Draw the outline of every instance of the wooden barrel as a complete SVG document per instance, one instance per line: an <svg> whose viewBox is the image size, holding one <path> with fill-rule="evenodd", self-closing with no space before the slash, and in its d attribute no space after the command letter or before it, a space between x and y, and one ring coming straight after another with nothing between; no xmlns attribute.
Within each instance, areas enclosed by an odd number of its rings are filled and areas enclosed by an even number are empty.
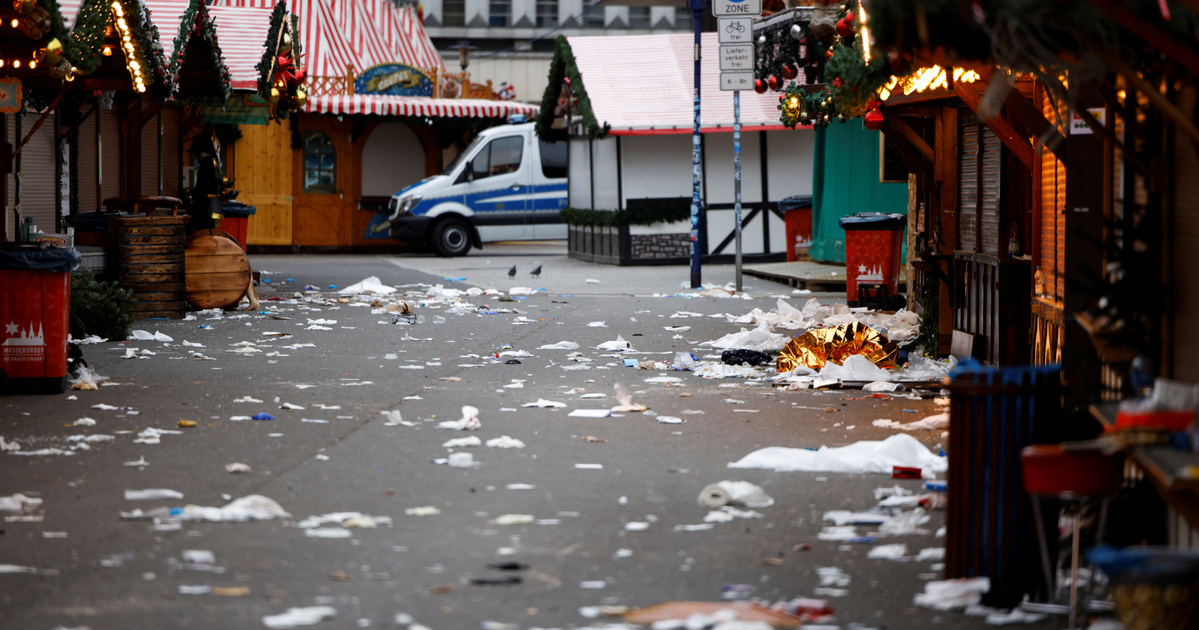
<svg viewBox="0 0 1199 630"><path fill-rule="evenodd" d="M251 268L245 253L230 234L218 229L196 231L187 241L185 250L186 262L186 302L199 309L218 308L229 308L237 304L249 285L251 277Z"/></svg>
<svg viewBox="0 0 1199 630"><path fill-rule="evenodd" d="M187 216L126 216L114 215L108 218L110 261L115 259L119 286L132 290L136 304L130 307L130 314L134 319L155 318L183 318L186 308L184 297L184 253Z"/></svg>

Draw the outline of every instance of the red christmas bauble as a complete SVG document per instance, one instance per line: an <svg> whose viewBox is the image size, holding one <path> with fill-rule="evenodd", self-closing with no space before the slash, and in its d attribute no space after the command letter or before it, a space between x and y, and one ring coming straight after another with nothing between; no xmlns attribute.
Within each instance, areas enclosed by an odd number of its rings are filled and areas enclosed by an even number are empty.
<svg viewBox="0 0 1199 630"><path fill-rule="evenodd" d="M839 36L844 37L853 37L853 29L852 24L845 19L841 19L836 24L836 31Z"/></svg>
<svg viewBox="0 0 1199 630"><path fill-rule="evenodd" d="M772 75L768 79L768 84L770 89L775 91L779 90L780 82L777 76Z"/></svg>
<svg viewBox="0 0 1199 630"><path fill-rule="evenodd" d="M785 64L782 68L781 72L784 79L789 80L795 79L797 75L797 71L795 67L789 64Z"/></svg>
<svg viewBox="0 0 1199 630"><path fill-rule="evenodd" d="M871 109L864 114L864 125L871 130L878 131L883 125L884 118L880 111L876 109Z"/></svg>
<svg viewBox="0 0 1199 630"><path fill-rule="evenodd" d="M826 51L825 55L826 59L827 60L831 60L834 55L834 51L832 47L829 47Z"/></svg>
<svg viewBox="0 0 1199 630"><path fill-rule="evenodd" d="M759 94L763 94L767 89L766 82L761 79L755 79L754 84L754 91Z"/></svg>
<svg viewBox="0 0 1199 630"><path fill-rule="evenodd" d="M844 19L848 25L852 26L854 19L854 13L851 11L845 15Z"/></svg>

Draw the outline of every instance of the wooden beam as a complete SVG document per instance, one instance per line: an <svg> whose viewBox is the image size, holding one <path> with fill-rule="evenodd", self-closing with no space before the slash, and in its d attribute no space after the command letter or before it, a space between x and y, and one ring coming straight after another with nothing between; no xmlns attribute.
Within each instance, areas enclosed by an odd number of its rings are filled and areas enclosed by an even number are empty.
<svg viewBox="0 0 1199 630"><path fill-rule="evenodd" d="M1014 89L1009 91L1005 101L1008 110L1038 138L1049 137L1043 145L1059 159L1064 160L1064 152L1066 147L1065 138L1023 94Z"/></svg>
<svg viewBox="0 0 1199 630"><path fill-rule="evenodd" d="M934 154L932 148L898 115L891 113L885 108L880 108L880 112L883 113L885 124L893 128L905 142L922 154L924 158L931 162Z"/></svg>
<svg viewBox="0 0 1199 630"><path fill-rule="evenodd" d="M1160 26L1145 19L1122 3L1114 0L1086 0L1091 4L1106 14L1119 24L1165 54L1166 57L1171 58L1186 67L1192 75L1199 75L1199 51ZM1106 49L1098 48L1103 53Z"/></svg>
<svg viewBox="0 0 1199 630"><path fill-rule="evenodd" d="M987 125L1022 164L1028 169L1030 173L1034 171L1034 157L1031 144L1017 132L1013 126L1001 117L997 117L982 121ZM953 86L955 92L972 111L977 114L982 97L975 85L956 81Z"/></svg>
<svg viewBox="0 0 1199 630"><path fill-rule="evenodd" d="M881 130L888 141L892 142L903 158L905 164L911 172L916 173L931 172L932 165L931 156L927 156L910 144L904 136L885 117Z"/></svg>
<svg viewBox="0 0 1199 630"><path fill-rule="evenodd" d="M140 120L138 124L139 129L145 126L146 123L167 106L166 101L160 100L154 100L149 102L149 104L143 106L140 116Z"/></svg>

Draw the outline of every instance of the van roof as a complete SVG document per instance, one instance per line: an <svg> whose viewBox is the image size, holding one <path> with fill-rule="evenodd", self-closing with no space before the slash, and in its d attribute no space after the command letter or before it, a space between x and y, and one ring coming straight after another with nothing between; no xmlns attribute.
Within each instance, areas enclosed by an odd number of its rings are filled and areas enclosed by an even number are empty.
<svg viewBox="0 0 1199 630"><path fill-rule="evenodd" d="M534 126L535 123L527 122L528 123L510 124L502 124L482 130L479 134L481 136L489 136L514 131L520 131L531 130Z"/></svg>

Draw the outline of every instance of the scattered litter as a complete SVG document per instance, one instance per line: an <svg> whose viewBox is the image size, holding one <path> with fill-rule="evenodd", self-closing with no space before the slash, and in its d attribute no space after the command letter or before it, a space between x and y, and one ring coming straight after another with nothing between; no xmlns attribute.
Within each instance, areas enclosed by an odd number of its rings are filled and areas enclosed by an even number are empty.
<svg viewBox="0 0 1199 630"><path fill-rule="evenodd" d="M568 406L564 403L543 399L538 399L537 401L523 404L522 407L553 408L563 408Z"/></svg>
<svg viewBox="0 0 1199 630"><path fill-rule="evenodd" d="M685 422L685 420L681 418L673 416L659 415L656 419L658 423L671 424L680 424Z"/></svg>
<svg viewBox="0 0 1199 630"><path fill-rule="evenodd" d="M201 595L210 594L212 590L212 586L202 585L179 585L177 588L177 592L182 595Z"/></svg>
<svg viewBox="0 0 1199 630"><path fill-rule="evenodd" d="M538 349L547 350L575 350L579 348L579 344L569 341L564 340L557 343L540 346Z"/></svg>
<svg viewBox="0 0 1199 630"><path fill-rule="evenodd" d="M505 514L489 521L490 524L497 525L524 525L534 523L536 519L533 515L523 514Z"/></svg>
<svg viewBox="0 0 1199 630"><path fill-rule="evenodd" d="M300 608L290 608L286 612L275 615L269 615L262 618L263 623L267 628L276 629L289 629L304 626L314 625L327 618L336 617L336 610L328 606L313 606Z"/></svg>
<svg viewBox="0 0 1199 630"><path fill-rule="evenodd" d="M990 590L990 582L988 577L976 577L927 582L924 586L924 592L914 595L914 604L920 606L937 610L948 610L975 605L981 601L982 595Z"/></svg>
<svg viewBox="0 0 1199 630"><path fill-rule="evenodd" d="M379 278L375 276L371 276L353 285L338 290L338 294L369 294L388 295L396 292L395 288L388 286L382 284Z"/></svg>
<svg viewBox="0 0 1199 630"><path fill-rule="evenodd" d="M252 472L251 468L249 465L242 463L230 463L225 465L225 469L228 473L235 474L247 474Z"/></svg>
<svg viewBox="0 0 1199 630"><path fill-rule="evenodd" d="M924 469L926 475L947 472L947 460L937 455L908 434L897 434L880 441L862 441L843 447L830 448L822 446L819 450L813 451L804 449L780 447L769 447L757 450L738 461L729 464L729 468L760 468L782 472L805 471L809 472L890 473L894 466L905 466Z"/></svg>
<svg viewBox="0 0 1199 630"><path fill-rule="evenodd" d="M452 439L447 441L442 444L442 448L461 448L481 446L483 444L481 439L476 436L468 436L470 437Z"/></svg>
<svg viewBox="0 0 1199 630"><path fill-rule="evenodd" d="M578 417L599 418L608 417L612 414L612 409L574 409L567 416L574 417Z"/></svg>
<svg viewBox="0 0 1199 630"><path fill-rule="evenodd" d="M646 531L649 527L650 524L647 522L639 522L636 521L632 522L627 522L624 527L625 531L635 532Z"/></svg>
<svg viewBox="0 0 1199 630"><path fill-rule="evenodd" d="M195 421L187 420L179 420L176 425L181 428L194 428L198 426Z"/></svg>
<svg viewBox="0 0 1199 630"><path fill-rule="evenodd" d="M614 384L615 396L618 402L618 406L611 408L615 412L640 412L648 410L646 406L632 402L631 396L621 383Z"/></svg>
<svg viewBox="0 0 1199 630"><path fill-rule="evenodd" d="M602 589L606 587L606 582L602 580L592 580L590 581L586 581L580 582L580 588L585 589Z"/></svg>
<svg viewBox="0 0 1199 630"><path fill-rule="evenodd" d="M257 420L264 421L275 420L275 417L265 412L261 412L250 417L253 420Z"/></svg>
<svg viewBox="0 0 1199 630"><path fill-rule="evenodd" d="M495 438L487 441L486 446L494 448L524 448L526 444L522 441L505 435L499 438Z"/></svg>
<svg viewBox="0 0 1199 630"><path fill-rule="evenodd" d="M632 350L631 344L625 340L619 334L616 339L599 344L596 349L603 351L620 351L620 352Z"/></svg>
<svg viewBox="0 0 1199 630"><path fill-rule="evenodd" d="M175 521L242 522L268 520L279 518L287 518L291 516L276 501L261 495L249 495L236 499L221 508L190 505L180 508L158 508L146 511L138 510L120 513L121 518L127 520L146 520L159 519Z"/></svg>
<svg viewBox="0 0 1199 630"><path fill-rule="evenodd" d="M457 468L469 468L475 465L472 454L467 452L457 452L449 455L446 462L450 467Z"/></svg>
<svg viewBox="0 0 1199 630"><path fill-rule="evenodd" d="M907 552L906 544L902 543L880 545L875 547L870 550L867 557L870 559L881 559L896 560L905 556Z"/></svg>
<svg viewBox="0 0 1199 630"><path fill-rule="evenodd" d="M183 499L184 495L180 492L168 489L158 489L128 490L123 491L125 500L130 501L169 499Z"/></svg>
<svg viewBox="0 0 1199 630"><path fill-rule="evenodd" d="M131 331L130 336L126 339L129 341L147 341L174 342L173 338L162 333L156 330L153 334L143 330L135 330L137 329Z"/></svg>
<svg viewBox="0 0 1199 630"><path fill-rule="evenodd" d="M457 430L477 430L481 427L481 423L478 418L479 411L476 407L465 405L461 407L462 419L455 421L445 421L438 424L438 428L442 429Z"/></svg>
<svg viewBox="0 0 1199 630"><path fill-rule="evenodd" d="M583 463L575 463L573 468L579 469L598 470L603 469L603 464Z"/></svg>
<svg viewBox="0 0 1199 630"><path fill-rule="evenodd" d="M749 482L724 480L704 487L698 498L699 505L711 508L715 508L728 505L741 507L758 508L765 508L774 505L774 500L762 488Z"/></svg>
<svg viewBox="0 0 1199 630"><path fill-rule="evenodd" d="M440 514L441 512L437 507L431 506L422 506L424 507L409 508L405 509L405 514L411 516L431 516Z"/></svg>
<svg viewBox="0 0 1199 630"><path fill-rule="evenodd" d="M145 460L144 456L142 456L137 460L124 462L124 466L133 467L141 467L148 466L149 462Z"/></svg>

